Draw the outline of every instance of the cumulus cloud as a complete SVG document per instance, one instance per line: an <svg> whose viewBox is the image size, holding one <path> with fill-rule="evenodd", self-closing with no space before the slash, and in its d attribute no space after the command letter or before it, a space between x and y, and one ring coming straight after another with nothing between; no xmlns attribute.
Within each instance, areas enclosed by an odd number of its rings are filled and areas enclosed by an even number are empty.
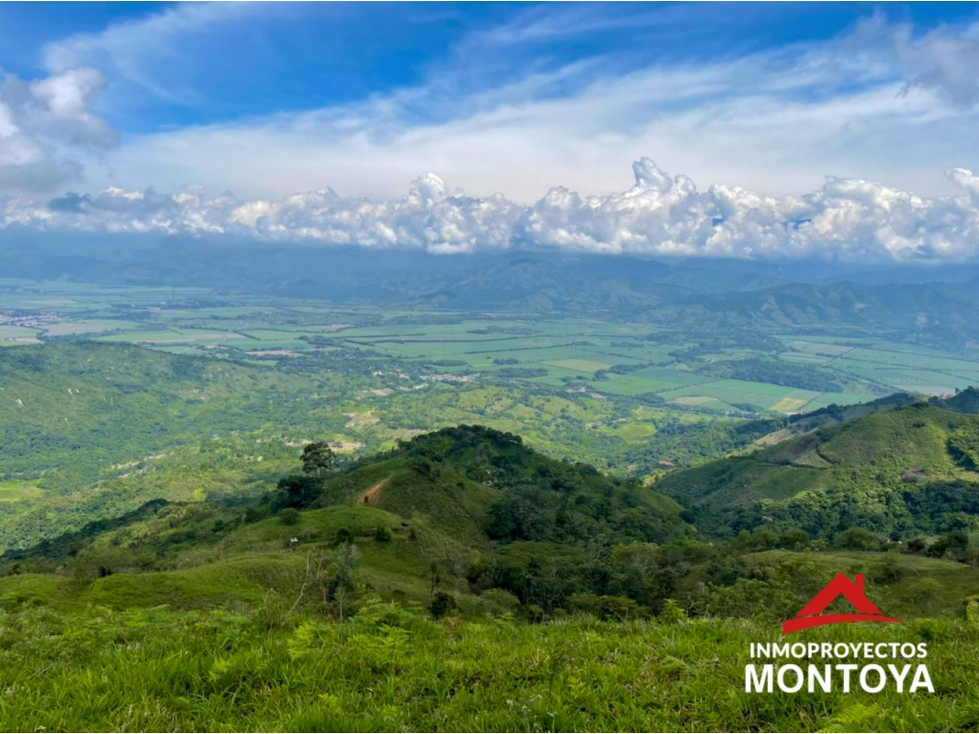
<svg viewBox="0 0 979 734"><path fill-rule="evenodd" d="M116 145L117 135L105 121L90 112L92 104L106 82L101 73L92 68L74 68L31 82L25 82L13 76L5 76L0 83L0 192L33 192L49 190L78 176L82 167L81 160L92 150L104 150Z"/></svg>
<svg viewBox="0 0 979 734"><path fill-rule="evenodd" d="M54 232L156 233L182 236L225 235L277 242L303 241L328 245L353 245L376 248L409 248L444 254L515 248L540 248L605 253L761 258L815 257L875 261L970 261L979 256L979 178L966 169L952 169L945 175L960 193L953 196L928 198L866 180L830 178L817 190L802 196L769 197L741 187L715 185L702 192L688 176L668 174L646 157L633 164L634 185L624 192L603 196L582 196L563 187L553 188L533 206L521 206L499 195L477 198L450 191L434 173L418 178L403 197L380 201L342 196L330 189L290 196L280 200L241 200L231 195L210 197L198 188L172 194L111 188L95 195L71 193L40 204L19 200L8 201L0 211L0 227L18 226Z"/></svg>

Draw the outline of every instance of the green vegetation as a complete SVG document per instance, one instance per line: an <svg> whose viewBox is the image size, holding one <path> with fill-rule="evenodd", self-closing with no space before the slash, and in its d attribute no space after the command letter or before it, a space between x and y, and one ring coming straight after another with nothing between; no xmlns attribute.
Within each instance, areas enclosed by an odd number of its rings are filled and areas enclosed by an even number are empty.
<svg viewBox="0 0 979 734"><path fill-rule="evenodd" d="M841 393L844 389L834 373L827 370L807 365L789 363L772 359L753 358L716 362L710 362L698 369L698 373L710 376L793 387L818 392Z"/></svg>
<svg viewBox="0 0 979 734"><path fill-rule="evenodd" d="M5 633L0 649L0 685L6 693L0 712L0 728L10 731L111 730L365 731L396 730L453 731L807 731L964 731L975 727L978 630L961 622L929 622L893 630L888 626L854 633L812 634L814 640L926 642L937 695L816 693L759 695L744 693L744 667L750 642L773 639L772 628L757 622L702 620L668 622L569 620L539 625L523 625L504 619L434 621L399 605L369 604L343 625L314 617L295 617L286 625L263 626L260 617L232 612L177 612L162 607L121 612L92 608L65 616L40 607L3 614Z"/></svg>
<svg viewBox="0 0 979 734"><path fill-rule="evenodd" d="M636 482L606 477L589 466L551 459L528 448L518 436L476 426L459 426L408 439L389 451L332 468L332 457L318 442L294 450L292 470L259 504L156 501L132 513L4 557L0 582L0 684L7 693L0 711L0 727L11 729L187 728L228 729L607 729L904 730L969 728L974 705L975 598L979 597L979 556L970 536L960 531L889 549L857 527L836 535L834 551L798 528L761 527L723 542L706 543L680 518L681 506ZM838 572L866 574L869 594L882 608L904 620L902 627L812 631L806 640L927 641L935 696L851 693L751 696L743 692L748 643L778 638L780 626ZM867 433L867 421L912 412L963 425L974 417L932 405L886 409L782 443L776 449L848 430Z"/></svg>
<svg viewBox="0 0 979 734"><path fill-rule="evenodd" d="M856 526L892 541L959 530L979 531L976 519L979 476L975 472L974 453L979 427L979 416L959 412L962 407L974 405L976 390L970 389L949 400L917 403L865 415L834 426L828 426L746 455L715 461L689 471L665 477L653 486L687 506L686 518L702 530L723 538L764 525L777 532L794 527L825 540Z"/></svg>
<svg viewBox="0 0 979 734"><path fill-rule="evenodd" d="M101 345L88 342L21 347L0 351L0 407L4 413L0 433L0 548L25 548L43 539L79 529L87 522L120 516L153 499L237 502L258 496L286 473L294 461L294 447L317 438L342 462L353 453L368 453L394 446L397 441L439 426L478 423L524 436L529 444L562 458L586 461L606 471L616 465L621 473L640 477L657 469L659 460L691 464L741 446L751 438L728 416L710 416L698 408L678 412L649 397L603 396L590 388L522 384L520 380L444 382L417 372L366 370L362 358L339 350L293 359L284 365L164 353L125 345ZM782 424L774 417L764 433Z"/></svg>
<svg viewBox="0 0 979 734"><path fill-rule="evenodd" d="M339 303L320 302L321 284L279 278L275 289L230 295L214 288L1 280L0 307L15 320L1 328L0 441L0 729L317 730L963 730L976 728L976 621L979 617L979 396L979 336L961 293L909 288L900 297L870 286L780 286L756 292L694 293L703 273L636 265L649 279L591 265L552 272L530 256L437 283L424 273L379 277L377 298L363 304L356 271L331 282ZM850 693L746 696L742 680L749 642L778 639L779 627L839 572L865 575L869 597L903 625L804 632L808 639L928 641L935 696Z"/></svg>
<svg viewBox="0 0 979 734"><path fill-rule="evenodd" d="M509 610L530 621L574 613L620 618L657 615L674 602L690 616L786 616L814 594L832 568L867 569L892 607L908 615L960 613L964 598L979 592L979 552L969 534L957 528L938 536L916 535L905 544L883 543L877 535L853 523L829 537L837 551L827 551L827 537L786 522L770 521L721 543L705 543L681 517L689 515L677 503L638 483L605 477L590 466L552 460L526 447L518 436L476 426L462 426L416 437L390 451L320 476L310 473L288 475L258 504L244 507L158 501L115 521L102 521L26 551L7 552L5 568L14 580L26 573L47 572L63 579L61 604L77 598L123 607L156 599L177 606L238 603L252 606L267 592L284 602L316 581L324 604L334 598L334 587L324 579L335 573L340 551L345 552L341 585L349 601L369 593L431 605L437 592L449 593L464 613L486 613L497 606L503 593ZM914 509L923 524L934 513L942 522L956 497L968 502L970 494L953 495L950 488L941 496L922 495ZM974 417L937 408L912 406L873 414L842 426L862 426L869 418L932 410L968 421ZM943 583L923 605L905 569ZM447 600L441 600L438 613L448 614ZM979 507L955 512L979 514ZM802 440L818 440L819 430Z"/></svg>

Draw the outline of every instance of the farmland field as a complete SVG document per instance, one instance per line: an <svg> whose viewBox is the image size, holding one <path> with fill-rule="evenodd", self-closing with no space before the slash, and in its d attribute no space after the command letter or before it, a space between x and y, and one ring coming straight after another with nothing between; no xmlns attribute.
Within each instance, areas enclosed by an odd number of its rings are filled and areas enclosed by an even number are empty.
<svg viewBox="0 0 979 734"><path fill-rule="evenodd" d="M354 307L321 301L223 294L202 289L147 286L95 286L71 283L0 279L0 313L8 315L0 326L0 342L8 346L37 341L89 340L132 344L179 353L198 353L236 360L279 361L334 352L423 376L453 376L483 383L505 381L626 398L657 395L674 410L737 414L763 412L788 414L834 403L853 404L896 389L941 395L979 382L979 356L975 350L953 355L926 347L869 337L792 334L781 337L782 348L775 356L787 369L812 367L836 377L843 389L829 391L740 379L716 379L702 367L753 356L757 351L735 346L687 355L696 342L685 339L682 331L623 321L562 316L522 318L512 313Z"/></svg>
<svg viewBox="0 0 979 734"><path fill-rule="evenodd" d="M532 445L560 457L588 461L605 470L648 475L665 462L681 466L702 461L733 445L722 435L737 421L747 419L783 420L798 413L868 401L900 390L941 395L979 382L979 352L969 347L954 353L845 328L835 337L827 325L811 335L798 327L783 335L722 338L693 320L668 326L610 314L524 314L512 311L359 306L322 300L234 294L201 288L142 286L95 286L71 282L20 280L0 278L0 344L15 350L36 341L48 344L136 345L152 352L205 357L213 363L260 370L261 379L235 380L217 393L215 382L180 388L180 398L217 406L233 398L232 413L207 412L211 432L237 448L239 432L264 442L273 423L280 441L294 443L321 435L344 452L360 454L391 447L399 440L445 425L483 424L522 435ZM64 431L82 423L86 416L71 380L42 395L37 383L0 377L0 413ZM16 456L0 457L0 478L34 481L61 491L115 478L127 472L89 469L89 456L53 455L50 473L16 474L26 464ZM3 491L3 502L26 507L38 500L26 491ZM149 440L141 456L157 454L169 443ZM126 476L124 483L145 485L153 474ZM155 466L183 460L185 448ZM269 451L245 452L252 462Z"/></svg>
<svg viewBox="0 0 979 734"><path fill-rule="evenodd" d="M842 409L902 391L943 395L979 382L979 351L973 345L937 349L892 333L829 323L725 330L694 317L647 321L643 312L472 310L373 306L193 289L4 280L0 284L0 551L8 558L0 603L39 616L46 602L63 615L71 598L100 607L173 604L164 617L219 602L260 615L285 613L302 594L303 557L286 550L284 538L324 544L349 523L363 558L357 572L367 619L372 597L430 603L432 559L442 559L441 590L454 598L467 625L491 614L594 615L629 620L671 613L664 594L693 616L751 616L796 611L817 589L799 587L840 569L871 569L881 601L901 614L961 614L962 598L977 594L975 563L900 554L851 561L827 550L846 531L841 518L892 534L903 520L903 505L874 495L889 476L901 499L924 470L886 472L894 441L886 429L901 411L870 413L865 441L846 442L846 470L829 468L833 450L787 463L768 454L812 422L848 420L877 406ZM586 486L607 472L625 491L603 484L570 505L596 514L577 517L582 529L610 518L616 528L606 561L623 573L613 596L593 578L583 550L540 535L503 543L451 509L462 486L484 514L494 496L497 468L535 467L534 482L513 510L544 518L540 496L578 475ZM361 477L348 505L281 513L271 506L308 442L325 442L335 455L337 477ZM530 556L545 564L538 579L569 579L557 586L493 588L471 595L469 553L490 554L520 583L531 576ZM912 464L947 473L947 448L956 418L945 415L930 423L937 462L909 455ZM636 588L632 552L652 553L665 570L680 557L677 580L661 588L658 573ZM704 505L677 503L702 473L718 488ZM936 547L961 514L916 521ZM678 524L729 539L716 546L684 537L659 545ZM843 513L807 499L828 496L833 483L857 500ZM801 536L768 530L769 521L806 523ZM45 664L46 631L23 654ZM494 430L507 432L471 447L468 437ZM54 727L59 722L21 712L16 719ZM463 472L445 463L451 455L474 464ZM557 528L558 513L526 528ZM227 665L220 656L205 663L215 672ZM391 459L415 444L423 454ZM290 712L275 721L306 726ZM957 476L971 484L976 473L962 469ZM693 619L666 631L689 629Z"/></svg>

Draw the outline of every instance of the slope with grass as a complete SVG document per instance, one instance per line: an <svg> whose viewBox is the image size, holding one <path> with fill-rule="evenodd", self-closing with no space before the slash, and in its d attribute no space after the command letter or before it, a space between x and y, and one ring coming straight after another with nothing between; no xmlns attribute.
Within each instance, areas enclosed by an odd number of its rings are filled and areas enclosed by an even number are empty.
<svg viewBox="0 0 979 734"><path fill-rule="evenodd" d="M297 359L286 366L171 354L127 345L72 342L20 347L0 352L0 550L22 549L83 527L86 523L121 516L152 500L241 502L258 496L290 469L297 446L307 440L329 440L341 454L371 453L394 446L397 441L443 425L478 421L525 435L529 443L559 457L572 457L608 468L615 463L623 473L642 473L649 460L627 464L621 457L625 446L644 447L647 434L656 437L657 425L708 425L704 416L686 415L680 421L664 410L639 410L626 400L610 400L553 387L513 384L446 383L420 380L417 365L387 364L375 375L370 356L334 350ZM394 479L383 500L390 501L399 493ZM698 435L690 434L684 444L698 445ZM466 478L484 487L485 476Z"/></svg>
<svg viewBox="0 0 979 734"><path fill-rule="evenodd" d="M73 599L115 607L164 603L182 607L286 605L302 594L304 581L318 575L338 544L350 543L358 553L361 583L372 593L430 603L435 588L454 595L455 605L470 610L511 608L536 598L528 586L527 549L533 549L534 562L573 577L578 573L577 562L588 544L668 542L694 533L680 517L677 503L635 482L606 477L588 466L551 459L525 446L519 437L479 426L462 426L417 437L384 454L361 460L320 479L299 477L283 479L282 487L303 480L315 488L301 513L287 507L290 495L283 489L267 494L262 504L249 506L157 500L116 519L96 521L30 549L7 552L3 569L11 579L0 579L0 589L29 572L46 571L63 578L62 592L52 603ZM482 592L495 588L504 592L482 598Z"/></svg>
<svg viewBox="0 0 979 734"><path fill-rule="evenodd" d="M519 436L479 426L458 426L415 437L383 457L369 460L325 484L319 504L358 503L386 509L406 517L424 515L435 527L475 545L489 539L557 541L577 541L600 534L653 542L667 541L690 531L679 516L680 507L673 500L634 481L605 476L589 465L552 459L527 447Z"/></svg>
<svg viewBox="0 0 979 734"><path fill-rule="evenodd" d="M912 625L887 625L858 631L814 631L806 639L837 642L926 642L936 694L842 692L759 695L744 693L744 672L750 642L773 640L778 633L764 623L714 619L610 622L570 620L540 625L522 625L511 620L435 621L397 605L371 604L345 624L304 617L270 630L247 614L155 609L112 612L94 608L64 616L41 608L4 615L9 630L0 648L0 685L6 693L0 712L0 728L7 731L111 730L364 731L971 731L976 727L979 630L964 622L923 620Z"/></svg>
<svg viewBox="0 0 979 734"><path fill-rule="evenodd" d="M976 472L979 444L979 417L963 411L971 407L975 390L970 389L949 400L917 403L870 413L837 425L825 427L743 456L723 459L665 477L654 487L688 507L686 516L702 530L722 536L766 524L773 527L796 526L817 537L827 538L856 525L895 538L975 527L975 515L979 509L979 476Z"/></svg>
<svg viewBox="0 0 979 734"><path fill-rule="evenodd" d="M705 543L679 518L680 505L651 490L536 453L512 435L474 425L429 433L317 479L309 509L273 512L282 492L250 506L158 501L126 515L6 557L0 565L0 687L5 690L0 729L191 729L334 730L374 729L491 730L964 730L974 727L979 568L946 558L891 552L828 551L799 532L776 536L766 528L728 541ZM781 625L838 572L866 574L869 597L903 624L808 630L800 641L927 642L935 695L845 693L758 696L743 693L749 643L778 640ZM975 417L926 404L875 413L762 450L791 460L826 444L827 461L851 461L865 452L875 467L892 455L882 446L907 414L927 417L923 429L961 431ZM925 466L931 471L963 471L950 455ZM855 430L867 444L859 450L833 442ZM340 576L344 558L351 560L352 576Z"/></svg>

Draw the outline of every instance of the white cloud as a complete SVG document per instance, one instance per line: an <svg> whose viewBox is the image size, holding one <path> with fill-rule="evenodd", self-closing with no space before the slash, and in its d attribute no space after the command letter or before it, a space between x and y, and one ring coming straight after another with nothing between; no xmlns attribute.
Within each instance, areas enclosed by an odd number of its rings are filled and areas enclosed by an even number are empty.
<svg viewBox="0 0 979 734"><path fill-rule="evenodd" d="M105 151L117 143L117 136L104 121L89 111L94 100L104 85L104 78L99 71L88 68L76 68L28 83L13 76L5 76L0 83L0 192L15 193L46 191L78 177L82 168L82 161L94 151Z"/></svg>
<svg viewBox="0 0 979 734"><path fill-rule="evenodd" d="M446 68L434 68L424 83L346 105L131 136L98 166L86 166L86 190L106 189L95 195L70 194L39 205L32 193L78 177L91 152L110 148L114 133L90 111L104 79L87 65L105 68L128 97L135 87L172 101L192 104L197 91L166 76L181 60L174 49L187 47L257 6L183 6L46 47L50 78L26 84L9 76L0 87L0 190L19 197L0 204L0 225L74 231L228 235L374 247L409 247L444 253L529 246L606 252L767 257L819 256L858 259L973 259L978 245L979 180L963 167L979 157L976 101L979 95L979 26L941 27L923 35L875 17L841 39L719 59L629 66L613 56L595 56L564 65L530 64L527 71L489 85L482 61L504 58L518 46L603 24L600 15L574 7L557 16L535 14L462 42ZM422 170L435 170L473 195L452 194L434 175L412 180ZM631 189L627 165L649 151L661 166L644 159L634 164ZM668 176L663 170L684 170L687 176Z"/></svg>
<svg viewBox="0 0 979 734"><path fill-rule="evenodd" d="M704 183L737 184L771 195L799 194L818 187L826 176L865 177L928 195L950 195L955 189L931 172L965 164L978 166L977 112L968 102L978 83L979 26L944 26L923 35L875 17L838 39L704 61L685 55L644 65L611 53L588 56L563 66L538 59L538 43L630 23L688 28L701 11L681 6L623 16L588 7L530 9L504 25L465 35L443 63L433 63L423 83L347 104L129 136L101 165L86 168L86 187L177 190L189 185L236 192L242 197L271 199L330 186L347 195L388 198L403 192L420 170L436 170L466 190L483 196L500 191L515 201L530 205L556 183L592 195L626 186L629 162L650 151L664 167L682 171ZM191 107L207 93L198 70L207 63L201 49L217 48L238 30L256 25L254 16L300 12L261 4L185 4L95 33L75 35L45 47L45 60L52 72L88 65L103 68L113 81L110 101L117 120L140 105L148 94ZM717 9L743 19L753 11ZM501 58L511 65L498 75Z"/></svg>
<svg viewBox="0 0 979 734"><path fill-rule="evenodd" d="M715 185L701 192L689 177L668 175L647 157L633 164L634 186L619 194L584 197L565 188L555 188L533 206L523 207L501 196L476 198L449 192L440 178L428 173L415 181L405 196L383 201L341 196L330 189L286 197L281 200L240 200L228 195L209 199L201 190L187 190L175 195L111 188L95 196L68 194L42 206L21 200L8 202L0 215L0 224L58 232L159 233L178 235L230 235L269 241L303 241L333 245L423 249L437 254L533 247L609 253L741 257L822 257L849 260L916 260L967 261L979 256L979 178L966 169L951 169L946 176L960 190L956 196L928 198L861 179L829 179L817 190L800 197L770 197L739 187Z"/></svg>

